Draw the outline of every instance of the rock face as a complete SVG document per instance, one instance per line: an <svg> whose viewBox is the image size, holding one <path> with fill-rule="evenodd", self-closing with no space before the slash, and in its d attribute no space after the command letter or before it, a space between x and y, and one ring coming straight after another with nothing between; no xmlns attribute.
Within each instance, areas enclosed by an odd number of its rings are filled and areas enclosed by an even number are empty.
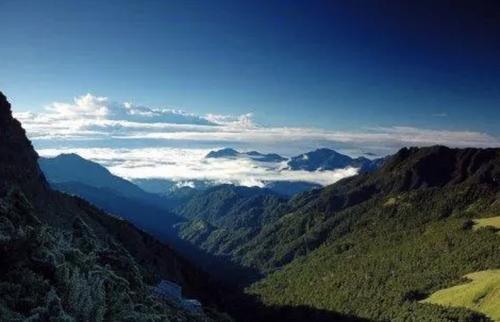
<svg viewBox="0 0 500 322"><path fill-rule="evenodd" d="M0 92L0 179L0 196L5 195L10 186L14 184L23 188L23 190L32 193L39 192L46 189L47 185L42 173L34 161L38 157L19 122L12 117L11 107L4 94Z"/></svg>
<svg viewBox="0 0 500 322"><path fill-rule="evenodd" d="M84 200L51 190L37 164L38 157L19 122L13 119L10 105L0 92L0 285L0 321L13 321L29 319L35 321L118 321L159 320L206 321L211 319L201 313L194 314L154 298L148 285L153 285L163 278L181 284L188 295L200 299L207 305L214 297L214 291L208 282L208 277L172 250L127 222L108 215L97 209Z"/></svg>

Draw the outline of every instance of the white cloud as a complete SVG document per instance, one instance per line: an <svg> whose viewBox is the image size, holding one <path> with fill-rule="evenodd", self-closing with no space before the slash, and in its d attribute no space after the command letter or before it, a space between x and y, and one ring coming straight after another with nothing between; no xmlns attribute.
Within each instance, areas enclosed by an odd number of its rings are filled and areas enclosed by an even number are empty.
<svg viewBox="0 0 500 322"><path fill-rule="evenodd" d="M238 116L226 115L207 114L206 119L216 124L222 125L239 128L251 128L255 126L252 119L253 115L252 113L249 113Z"/></svg>
<svg viewBox="0 0 500 322"><path fill-rule="evenodd" d="M42 154L66 152L76 152L84 157L104 164L118 175L130 178L148 178L159 177L172 179L179 182L188 182L192 180L215 180L250 185L261 185L266 181L283 180L316 182L322 184L329 184L341 178L355 173L354 168L337 171L305 172L283 170L279 164L265 165L249 160L204 160L204 155L210 150L225 146L279 153L291 156L321 147L332 147L352 155L370 153L381 155L392 153L404 146L445 145L455 147L487 147L500 146L500 139L485 133L470 131L458 131L426 129L405 126L379 127L348 131L342 131L295 127L265 127L254 124L251 113L238 116L209 114L201 116L174 109L145 107L128 102L122 103L113 102L107 98L86 94L68 103L57 102L49 105L42 113L23 112L14 114L23 124L38 151Z"/></svg>
<svg viewBox="0 0 500 322"><path fill-rule="evenodd" d="M309 147L342 145L350 149L355 148L363 150L376 148L380 151L393 152L403 146L415 145L420 146L438 144L457 147L474 146L480 147L500 146L500 139L485 133L470 131L460 131L438 130L399 126L370 128L350 131L340 131L311 128L289 127L262 127L255 124L250 113L238 116L209 114L205 116L200 116L174 109L150 108L127 102L123 103L112 102L107 98L86 94L68 103L57 102L49 105L43 113L22 112L14 114L23 124L29 136L36 144L61 141L67 143L73 140L107 140L111 139L128 140L156 140L166 142L178 141L217 142L227 142L227 145L239 144L252 145L256 148L267 146L269 150L285 146L290 147L309 146ZM296 153L305 151L293 151Z"/></svg>
<svg viewBox="0 0 500 322"><path fill-rule="evenodd" d="M111 101L107 98L86 94L68 103L57 102L49 105L42 113L23 112L14 114L21 122L41 155L55 155L65 152L73 152L104 165L117 175L128 178L164 178L174 180L180 185L189 185L192 180L206 180L252 186L262 186L268 181L307 181L326 185L357 173L356 169L350 168L334 171L320 171L314 172L285 170L281 163L262 163L248 159L204 159L205 155L211 150L227 146L284 153L288 155L297 154L319 147L334 147L352 154L358 151L360 155L368 151L383 154L393 153L402 146L421 146L438 144L457 147L474 146L479 147L500 146L500 139L485 133L470 131L457 131L426 129L404 126L366 128L361 130L343 131L295 127L264 127L256 125L250 113L238 116L210 114L201 116L174 109L144 107L129 102L119 103ZM197 145L206 148L192 148Z"/></svg>
<svg viewBox="0 0 500 322"><path fill-rule="evenodd" d="M210 149L151 148L122 149L104 148L68 148L66 149L42 149L37 152L42 156L51 157L63 153L77 153L83 157L99 163L107 167L113 174L130 179L149 178L162 178L176 181L181 185L189 185L190 181L197 180L215 181L219 183L229 183L247 186L258 186L263 187L267 181L304 181L327 185L335 182L343 178L357 174L357 169L349 168L332 171L320 171L312 172L283 170L283 163L258 162L249 158L221 159L210 159L204 158Z"/></svg>

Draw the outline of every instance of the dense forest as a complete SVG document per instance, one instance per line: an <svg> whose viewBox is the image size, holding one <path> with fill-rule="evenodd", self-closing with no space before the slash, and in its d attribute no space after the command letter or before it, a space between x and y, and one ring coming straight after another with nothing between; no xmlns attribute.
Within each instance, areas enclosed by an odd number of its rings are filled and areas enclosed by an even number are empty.
<svg viewBox="0 0 500 322"><path fill-rule="evenodd" d="M221 252L239 264L270 275L248 288L248 292L259 296L265 303L276 305L307 306L349 314L375 320L416 321L480 321L488 318L462 308L451 309L419 302L435 291L460 282L463 275L471 272L500 267L500 237L494 229L484 228L477 231L472 230L472 219L500 215L499 185L500 181L500 154L498 149L451 149L443 147L419 148L404 149L387 161L383 168L376 172L346 179L331 186L298 195L288 201L278 200L260 213L271 219L264 226L254 222L252 237L243 239L226 223L228 211L216 220L205 215L184 226L180 235L214 253ZM223 210L225 196L211 194L210 203L200 198L191 200L199 203L200 210L192 212L202 215L217 205ZM195 205L189 204L190 209L196 209Z"/></svg>

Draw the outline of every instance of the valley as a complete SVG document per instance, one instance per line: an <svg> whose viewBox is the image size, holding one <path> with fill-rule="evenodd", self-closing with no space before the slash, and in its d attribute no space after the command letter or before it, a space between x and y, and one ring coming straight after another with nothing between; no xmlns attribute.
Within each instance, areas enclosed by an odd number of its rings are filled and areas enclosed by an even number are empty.
<svg viewBox="0 0 500 322"><path fill-rule="evenodd" d="M0 322L500 322L500 0L451 1L325 0L266 1L0 0L0 267Z"/></svg>
<svg viewBox="0 0 500 322"><path fill-rule="evenodd" d="M444 288L459 281L466 273L498 268L500 238L494 231L477 228L496 225L497 217L485 218L500 211L497 179L500 175L498 152L493 149L451 149L443 147L403 149L387 160L379 170L345 179L333 185L300 193L290 198L267 189L219 185L192 192L186 200L170 210L177 222L160 230L156 228L157 237L172 234L164 240L173 244L187 243L191 247L177 248L186 256L233 289L245 289L245 293L260 300L268 307L305 307L320 311L335 312L372 321L437 319L441 321L487 321L488 309L459 302L453 298L447 302L437 295ZM192 256L195 249L205 255ZM451 302L457 305L435 305ZM292 316L301 315L295 311Z"/></svg>

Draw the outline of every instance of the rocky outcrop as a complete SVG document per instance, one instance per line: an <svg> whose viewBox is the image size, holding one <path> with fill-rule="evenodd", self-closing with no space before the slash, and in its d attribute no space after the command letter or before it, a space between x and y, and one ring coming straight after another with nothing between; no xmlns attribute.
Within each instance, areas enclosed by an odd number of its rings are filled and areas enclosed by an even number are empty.
<svg viewBox="0 0 500 322"><path fill-rule="evenodd" d="M20 186L26 192L32 194L45 190L47 185L42 173L38 167L36 160L38 157L19 122L12 117L11 105L7 100L4 94L0 91L0 192L0 196L4 195L12 185Z"/></svg>

